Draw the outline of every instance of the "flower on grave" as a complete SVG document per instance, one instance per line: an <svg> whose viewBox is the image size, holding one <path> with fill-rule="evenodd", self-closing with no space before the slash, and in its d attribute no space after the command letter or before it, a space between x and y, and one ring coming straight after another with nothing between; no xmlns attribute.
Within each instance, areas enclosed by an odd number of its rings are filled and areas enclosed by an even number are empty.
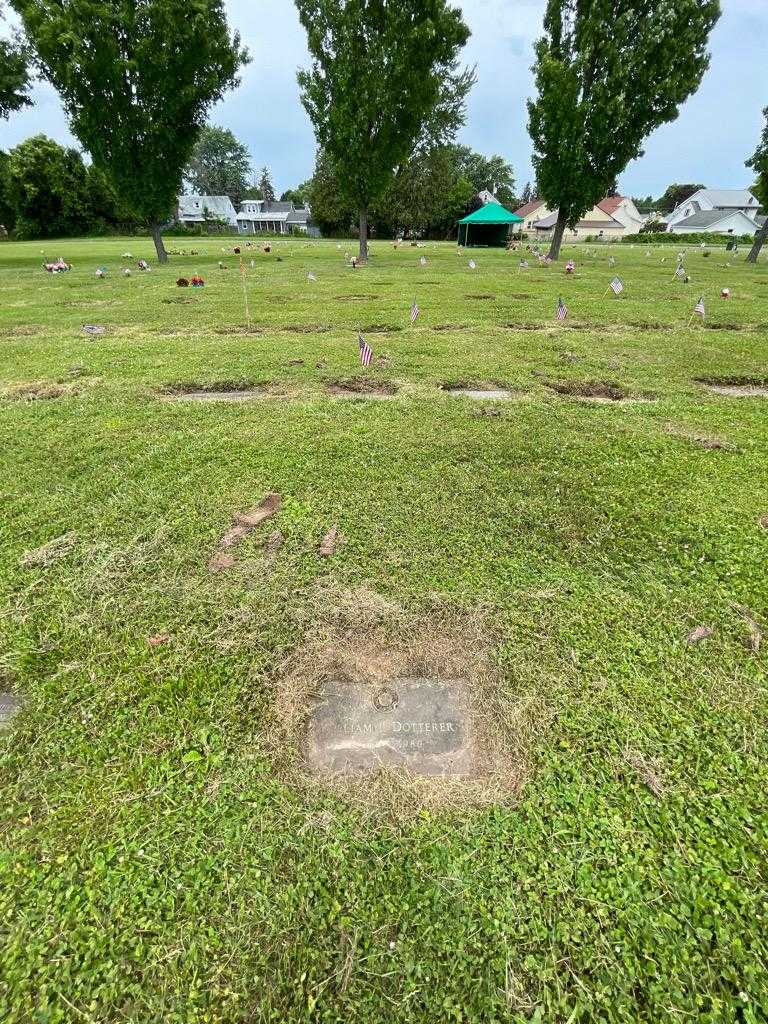
<svg viewBox="0 0 768 1024"><path fill-rule="evenodd" d="M177 279L176 283L178 287L188 287L189 283L188 279L184 278L185 277L181 277Z"/></svg>
<svg viewBox="0 0 768 1024"><path fill-rule="evenodd" d="M203 287L205 283L203 278L196 274L191 278L191 287Z"/></svg>
<svg viewBox="0 0 768 1024"><path fill-rule="evenodd" d="M728 299L730 296L730 289L726 287L721 290L721 297L724 299Z"/></svg>

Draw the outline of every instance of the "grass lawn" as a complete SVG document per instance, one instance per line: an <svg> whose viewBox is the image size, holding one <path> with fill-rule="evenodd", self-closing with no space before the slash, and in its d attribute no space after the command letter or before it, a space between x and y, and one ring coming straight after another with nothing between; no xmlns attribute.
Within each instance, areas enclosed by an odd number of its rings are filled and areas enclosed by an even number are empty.
<svg viewBox="0 0 768 1024"><path fill-rule="evenodd" d="M692 248L685 259L691 284L674 281L675 247L612 246L611 250L571 247L576 275L557 265L518 270L519 254L374 242L369 266L352 271L335 242L291 242L245 251L252 333L245 326L239 259L213 240L157 269L148 239L0 244L0 689L22 695L21 709L0 739L0 1019L10 1024L304 1022L760 1022L768 1020L766 640L768 608L768 397L720 395L699 382L768 383L768 265ZM445 672L467 666L495 753L494 769L467 781L427 782L392 773L346 786L311 776L302 766L302 731L314 686L339 667L372 679L392 665L416 672L420 664ZM208 564L235 517L272 492L282 495L282 508L233 548L234 566L214 573ZM178 400L179 388L254 387L257 396L240 402ZM389 386L392 398L374 401L328 393L361 377ZM446 394L449 384L508 387L510 401L478 401ZM41 270L42 251L72 261L72 272L54 277ZM342 535L334 555L320 558L317 545L333 524ZM375 351L368 372L358 363L358 327ZM204 289L177 289L177 276L204 275ZM585 399L585 384L609 385L607 401ZM605 292L615 272L626 285L620 298ZM120 255L153 259L148 275ZM554 319L560 294L570 310L563 326ZM702 292L708 316L688 322ZM83 324L105 325L104 336L84 335ZM410 326L414 295L423 312ZM263 544L278 529L283 547Z"/></svg>

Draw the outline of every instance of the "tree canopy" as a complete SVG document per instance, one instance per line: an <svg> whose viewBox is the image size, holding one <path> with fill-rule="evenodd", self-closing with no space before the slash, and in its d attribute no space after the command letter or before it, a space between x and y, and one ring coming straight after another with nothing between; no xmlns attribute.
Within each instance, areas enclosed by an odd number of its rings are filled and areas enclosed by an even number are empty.
<svg viewBox="0 0 768 1024"><path fill-rule="evenodd" d="M763 111L765 122L762 132L760 141L755 152L745 164L756 173L757 178L754 188L756 196L762 207L763 215L767 216L762 228L758 232L751 250L747 258L748 262L756 263L762 248L768 238L768 106Z"/></svg>
<svg viewBox="0 0 768 1024"><path fill-rule="evenodd" d="M247 191L251 168L250 157L246 146L239 142L231 131L215 126L207 125L202 128L189 160L184 170L184 178L191 188L200 195L227 195L237 207Z"/></svg>
<svg viewBox="0 0 768 1024"><path fill-rule="evenodd" d="M538 189L550 208L560 211L550 254L557 257L565 226L573 227L588 209L600 200L630 161L641 155L642 142L658 125L675 119L680 104L696 90L709 63L707 44L709 34L721 12L718 0L547 0L543 37L537 42L534 74L538 96L527 103Z"/></svg>
<svg viewBox="0 0 768 1024"><path fill-rule="evenodd" d="M397 167L405 163L419 144L427 148L453 137L464 116L464 101L474 76L458 69L457 58L470 33L459 11L445 0L350 0L342 5L336 0L295 0L307 36L312 65L298 74L303 103L312 121L319 144L336 175L343 198L358 211L360 227L360 257L367 258L368 212L390 183Z"/></svg>
<svg viewBox="0 0 768 1024"><path fill-rule="evenodd" d="M707 187L702 184L680 184L674 183L669 185L665 192L657 201L656 205L659 212L666 213L670 213L678 206L695 193L700 190Z"/></svg>
<svg viewBox="0 0 768 1024"><path fill-rule="evenodd" d="M19 34L15 33L11 39L0 38L0 118L7 118L9 114L31 103L28 94L30 80L27 49ZM0 21L3 21L3 10L0 4Z"/></svg>
<svg viewBox="0 0 768 1024"><path fill-rule="evenodd" d="M120 196L138 220L150 226L161 261L167 259L159 230L172 212L181 187L183 173L211 105L236 83L238 69L247 58L236 33L230 37L222 0L99 0L98 5L89 0L12 0L36 53L38 66L60 94L73 133L90 154L95 165L107 174Z"/></svg>

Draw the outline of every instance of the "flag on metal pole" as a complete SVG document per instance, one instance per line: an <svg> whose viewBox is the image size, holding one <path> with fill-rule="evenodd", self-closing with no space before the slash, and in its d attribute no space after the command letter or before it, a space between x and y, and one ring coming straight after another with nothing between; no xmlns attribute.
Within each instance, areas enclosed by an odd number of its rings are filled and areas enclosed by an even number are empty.
<svg viewBox="0 0 768 1024"><path fill-rule="evenodd" d="M410 311L410 320L412 324L416 321L420 313L420 309L417 302L415 297Z"/></svg>
<svg viewBox="0 0 768 1024"><path fill-rule="evenodd" d="M614 294L618 296L624 289L623 283L619 277L615 276L610 284L610 288L613 290Z"/></svg>
<svg viewBox="0 0 768 1024"><path fill-rule="evenodd" d="M556 312L556 316L557 320L562 321L566 319L568 312L567 306L564 303L562 297L559 297Z"/></svg>

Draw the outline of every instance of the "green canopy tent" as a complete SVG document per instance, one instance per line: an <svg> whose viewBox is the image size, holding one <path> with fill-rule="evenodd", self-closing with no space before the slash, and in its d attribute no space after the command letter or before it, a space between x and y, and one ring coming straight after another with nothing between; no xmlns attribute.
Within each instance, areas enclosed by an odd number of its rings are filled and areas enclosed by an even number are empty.
<svg viewBox="0 0 768 1024"><path fill-rule="evenodd" d="M511 212L499 204L494 202L484 205L459 221L458 245L504 246L508 237L510 225L518 224L523 222L522 218ZM462 226L464 227L463 236L464 240L462 244Z"/></svg>

